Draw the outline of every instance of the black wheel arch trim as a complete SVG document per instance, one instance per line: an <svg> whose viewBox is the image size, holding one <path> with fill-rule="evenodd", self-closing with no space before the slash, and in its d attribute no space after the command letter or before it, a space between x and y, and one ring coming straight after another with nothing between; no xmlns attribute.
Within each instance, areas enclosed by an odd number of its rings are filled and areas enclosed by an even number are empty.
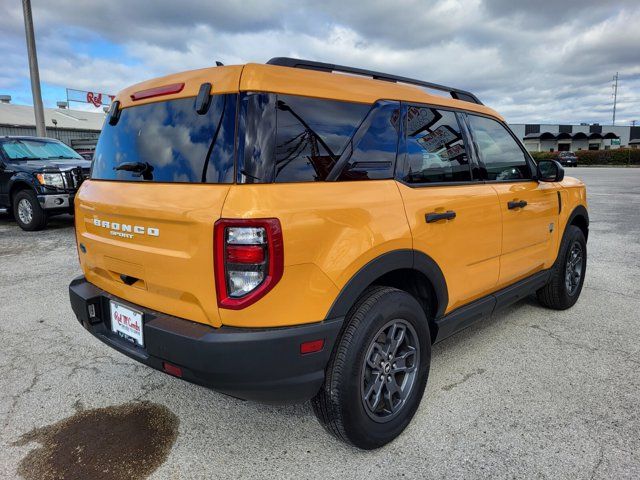
<svg viewBox="0 0 640 480"><path fill-rule="evenodd" d="M36 195L39 194L38 187L33 177L22 173L21 171L19 173L11 177L9 181L8 187L6 192L9 197L8 199L11 204L12 202L12 198L17 191L28 189L33 191Z"/></svg>
<svg viewBox="0 0 640 480"><path fill-rule="evenodd" d="M588 240L589 218L588 212L586 208L582 205L577 205L572 211L568 218L561 236L558 243L558 248L556 254L556 258L554 262L554 267L557 266L559 261L561 261L560 256L560 249L564 238L567 233L569 226L574 225L573 221L577 218L583 218L585 223L586 228L585 237L585 241Z"/></svg>
<svg viewBox="0 0 640 480"><path fill-rule="evenodd" d="M569 216L566 223L565 228L565 232L569 225L573 224L573 221L578 217L583 217L585 221L587 229L588 234L589 220L589 215L587 209L582 205L577 205L573 210ZM585 238L589 235L585 235Z"/></svg>
<svg viewBox="0 0 640 480"><path fill-rule="evenodd" d="M402 249L387 252L371 260L358 271L346 284L342 289L329 310L326 319L344 317L355 303L357 299L365 290L370 285L385 274L402 269L412 269L424 274L431 283L436 296L438 308L435 314L436 318L442 316L448 304L448 291L444 276L440 268L434 260L423 252L410 249Z"/></svg>

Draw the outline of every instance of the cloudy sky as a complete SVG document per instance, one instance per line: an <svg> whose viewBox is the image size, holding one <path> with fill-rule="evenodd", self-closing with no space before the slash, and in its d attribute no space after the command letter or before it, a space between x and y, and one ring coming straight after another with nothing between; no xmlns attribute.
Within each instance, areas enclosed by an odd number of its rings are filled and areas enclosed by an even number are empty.
<svg viewBox="0 0 640 480"><path fill-rule="evenodd" d="M365 0L296 0L106 0L32 0L44 101L48 107L65 98L65 87L114 93L129 84L151 77L214 64L217 59L226 64L266 61L273 56L292 56L374 69L451 85L475 92L484 103L497 109L511 122L577 123L590 122L611 123L612 97L612 76L620 72L617 125L640 119L640 0ZM32 104L20 0L0 0L0 41L2 56L0 75L0 94L12 94L14 103Z"/></svg>

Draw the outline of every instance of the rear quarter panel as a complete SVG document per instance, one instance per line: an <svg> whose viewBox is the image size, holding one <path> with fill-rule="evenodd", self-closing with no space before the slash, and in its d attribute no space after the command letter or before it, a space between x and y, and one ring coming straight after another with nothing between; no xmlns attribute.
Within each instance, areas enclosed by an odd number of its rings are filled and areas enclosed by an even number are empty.
<svg viewBox="0 0 640 480"><path fill-rule="evenodd" d="M222 218L279 218L283 229L285 265L283 278L267 295L254 304L241 310L220 309L221 324L248 327L269 327L308 323L323 320L340 291L356 272L369 261L390 250L412 248L412 240L400 195L393 179L380 181L300 183L257 185L235 185L231 187L223 208Z"/></svg>

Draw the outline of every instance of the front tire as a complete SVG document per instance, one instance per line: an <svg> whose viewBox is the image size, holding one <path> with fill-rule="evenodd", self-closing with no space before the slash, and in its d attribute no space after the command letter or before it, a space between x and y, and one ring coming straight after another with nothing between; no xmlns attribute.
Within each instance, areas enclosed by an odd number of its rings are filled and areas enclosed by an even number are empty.
<svg viewBox="0 0 640 480"><path fill-rule="evenodd" d="M13 203L13 211L16 222L24 231L35 231L40 230L46 226L47 220L46 212L42 209L34 192L30 190L21 190L14 196Z"/></svg>
<svg viewBox="0 0 640 480"><path fill-rule="evenodd" d="M537 292L537 298L542 305L552 309L563 310L571 307L578 301L584 282L586 272L587 252L586 240L581 229L574 225L569 225L563 237L557 261L552 270L549 283Z"/></svg>
<svg viewBox="0 0 640 480"><path fill-rule="evenodd" d="M431 355L431 342L427 318L422 307L414 297L404 291L388 287L373 287L364 292L345 319L345 328L328 365L324 385L312 401L313 410L321 424L334 436L359 448L368 450L378 448L395 439L409 424L421 401L428 377Z"/></svg>

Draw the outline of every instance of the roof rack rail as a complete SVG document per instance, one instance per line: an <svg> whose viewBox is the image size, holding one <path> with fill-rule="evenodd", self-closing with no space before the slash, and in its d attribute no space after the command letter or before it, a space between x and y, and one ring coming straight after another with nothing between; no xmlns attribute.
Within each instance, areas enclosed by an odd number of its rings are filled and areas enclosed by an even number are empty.
<svg viewBox="0 0 640 480"><path fill-rule="evenodd" d="M482 105L482 103L475 95L470 92L446 86L405 77L399 76L363 69L308 60L299 59L287 57L274 57L266 63L272 65L307 69L328 72L340 72L372 77L374 79L392 82L400 82L419 86L446 92L450 94L452 98Z"/></svg>

